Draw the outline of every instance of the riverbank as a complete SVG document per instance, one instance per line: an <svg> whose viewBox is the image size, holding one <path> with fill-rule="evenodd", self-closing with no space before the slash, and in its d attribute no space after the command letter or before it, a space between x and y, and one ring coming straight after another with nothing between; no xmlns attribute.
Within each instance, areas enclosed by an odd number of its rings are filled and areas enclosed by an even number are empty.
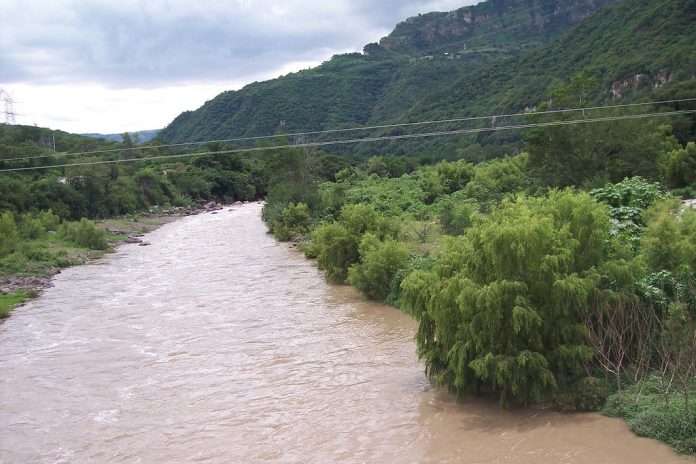
<svg viewBox="0 0 696 464"><path fill-rule="evenodd" d="M473 167L473 178L461 189L464 166L446 162L397 179L359 176L338 182L319 184L313 208L270 196L263 216L278 240L302 240L301 249L314 260L329 282L352 284L367 298L402 308L418 321L417 349L431 379L463 396L484 391L497 393L502 406L547 402L562 411L600 411L626 420L636 434L661 440L682 453L696 454L695 358L694 268L696 220L692 200L680 201L656 184L637 177L586 192L570 189L526 196L519 187L497 196L489 181L477 182L477 176L494 167L512 169L515 158ZM449 193L447 187L458 181L460 189ZM515 184L501 178L501 189Z"/></svg>
<svg viewBox="0 0 696 464"><path fill-rule="evenodd" d="M254 204L180 219L145 236L152 246L125 246L95 264L69 268L55 279L54 286L1 325L0 388L11 394L0 395L0 426L4 431L0 446L0 462L250 462L259 463L296 462L454 463L489 462L524 464L580 464L606 462L621 464L688 464L692 461L651 440L636 438L622 421L591 414L568 415L538 408L501 410L495 403L471 398L460 402L444 389L434 388L417 359L413 337L418 325L405 313L360 297L353 288L326 284L313 264L271 238L258 217L260 205Z"/></svg>
<svg viewBox="0 0 696 464"><path fill-rule="evenodd" d="M227 206L214 202L207 202L188 207L156 208L137 214L95 221L96 228L105 232L107 246L103 249L92 249L61 238L53 231L33 240L27 240L21 244L26 252L15 258L11 257L4 259L0 271L0 320L9 317L12 310L32 299L40 296L44 290L52 285L53 277L66 268L86 264L114 251L121 244L131 243L148 246L148 242L141 239L144 235L166 224L187 216L222 210Z"/></svg>

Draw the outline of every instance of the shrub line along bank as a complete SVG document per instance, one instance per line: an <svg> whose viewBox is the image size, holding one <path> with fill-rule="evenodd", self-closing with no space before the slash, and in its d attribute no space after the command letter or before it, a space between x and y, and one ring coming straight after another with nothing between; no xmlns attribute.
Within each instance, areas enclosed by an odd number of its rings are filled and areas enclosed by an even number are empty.
<svg viewBox="0 0 696 464"><path fill-rule="evenodd" d="M696 390L696 277L696 210L686 209L660 185L636 176L588 190L544 188L537 183L529 156L522 155L472 166L464 161L440 163L397 178L353 171L337 174L337 181L272 188L262 215L279 240L295 240L331 282L352 284L367 297L402 308L418 320L417 350L429 376L458 395L486 392L499 396L501 404L551 402L563 410L599 410L625 418L637 433L665 441L681 452L696 453Z"/></svg>

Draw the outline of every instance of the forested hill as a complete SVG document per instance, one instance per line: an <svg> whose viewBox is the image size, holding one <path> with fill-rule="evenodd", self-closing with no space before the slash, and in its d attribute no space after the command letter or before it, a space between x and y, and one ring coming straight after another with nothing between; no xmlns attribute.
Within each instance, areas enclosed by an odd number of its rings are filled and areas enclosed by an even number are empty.
<svg viewBox="0 0 696 464"><path fill-rule="evenodd" d="M525 51L558 38L585 18L612 0L489 0L472 7L465 7L449 13L432 13L412 18L398 25L392 34L382 39L381 44L368 44L362 53L339 55L317 67L264 82L253 83L238 91L224 92L197 110L183 113L161 132L161 137L171 142L195 141L270 134L281 129L287 132L330 129L395 120L421 101L448 88L463 74L500 59L518 56Z"/></svg>
<svg viewBox="0 0 696 464"><path fill-rule="evenodd" d="M460 116L492 111L519 110L536 105L551 95L552 90L575 74L585 70L600 81L604 101L629 97L662 87L666 84L686 81L696 76L696 0L625 0L601 10L558 40L515 58L496 60L478 68L465 71L451 87L412 108L407 118L416 120L423 117Z"/></svg>
<svg viewBox="0 0 696 464"><path fill-rule="evenodd" d="M420 101L400 116L399 122L433 120L525 111L550 98L553 91L573 76L583 71L598 81L600 91L595 94L591 104L625 103L648 97L657 100L695 97L696 91L696 0L625 0L605 7L558 39L515 57L496 59L475 68L467 69L450 85ZM467 140L463 138L448 137L438 140L382 145L377 147L380 151L393 153L424 152L450 152L461 149ZM483 145L488 142L493 146L502 144L501 136L480 136L477 142ZM376 149L375 145L362 147L361 152ZM519 133L508 133L507 137L519 137Z"/></svg>

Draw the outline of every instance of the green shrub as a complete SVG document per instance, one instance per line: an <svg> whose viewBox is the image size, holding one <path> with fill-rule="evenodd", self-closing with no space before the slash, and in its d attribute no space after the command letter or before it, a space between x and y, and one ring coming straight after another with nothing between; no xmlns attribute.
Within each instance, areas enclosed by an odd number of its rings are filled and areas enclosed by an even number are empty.
<svg viewBox="0 0 696 464"><path fill-rule="evenodd" d="M144 167L137 172L134 179L141 192L143 202L147 205L159 205L167 203L173 196L173 188L166 176L158 172L153 167Z"/></svg>
<svg viewBox="0 0 696 464"><path fill-rule="evenodd" d="M43 226L39 219L33 218L28 215L23 215L20 225L20 235L24 238L32 240L35 240L39 238L44 235L46 231Z"/></svg>
<svg viewBox="0 0 696 464"><path fill-rule="evenodd" d="M25 292L25 291L21 290L7 295L0 295L0 319L9 317L12 308L24 302L28 297Z"/></svg>
<svg viewBox="0 0 696 464"><path fill-rule="evenodd" d="M585 411L598 411L604 406L607 398L611 391L611 386L607 380L595 377L585 377L566 388L557 395L554 402L556 407L562 411L568 412Z"/></svg>
<svg viewBox="0 0 696 464"><path fill-rule="evenodd" d="M601 188L594 189L589 193L596 199L610 206L610 215L617 221L621 222L630 221L642 226L641 212L657 201L664 199L668 196L660 185L661 184L650 182L640 177L633 177L614 184L608 184Z"/></svg>
<svg viewBox="0 0 696 464"><path fill-rule="evenodd" d="M473 218L478 209L472 201L453 201L445 201L439 217L439 221L444 233L450 235L462 235L473 223Z"/></svg>
<svg viewBox="0 0 696 464"><path fill-rule="evenodd" d="M46 211L42 211L34 216L40 221L42 226L45 231L56 231L60 223L60 218L50 210Z"/></svg>
<svg viewBox="0 0 696 464"><path fill-rule="evenodd" d="M291 203L280 213L280 218L272 223L271 232L281 241L287 241L292 240L307 234L310 228L311 220L308 207L305 203Z"/></svg>
<svg viewBox="0 0 696 464"><path fill-rule="evenodd" d="M398 178L382 178L372 177L355 181L340 197L341 201L351 204L371 205L379 214L391 217L397 216L405 212L415 213L424 208L424 204L427 194L423 189L421 177L418 173L411 173Z"/></svg>
<svg viewBox="0 0 696 464"><path fill-rule="evenodd" d="M696 210L690 209L681 212L679 202L667 200L656 204L645 213L648 223L642 241L643 253L650 268L656 271L662 270L679 271L688 268L696 272Z"/></svg>
<svg viewBox="0 0 696 464"><path fill-rule="evenodd" d="M378 214L373 207L369 205L356 204L344 206L337 222L323 224L316 228L312 237L313 244L311 248L316 257L320 269L325 270L327 279L334 282L343 283L347 279L350 266L358 262L360 257L358 248L364 234L369 231L380 240L395 238L398 234L398 228L393 221Z"/></svg>
<svg viewBox="0 0 696 464"><path fill-rule="evenodd" d="M663 178L669 187L674 188L685 187L696 184L696 143L690 141L685 148L673 150L662 155L659 167Z"/></svg>
<svg viewBox="0 0 696 464"><path fill-rule="evenodd" d="M443 186L441 177L433 170L424 169L418 172L419 182L419 186L424 193L423 200L425 204L432 204L436 199L445 194L447 189Z"/></svg>
<svg viewBox="0 0 696 464"><path fill-rule="evenodd" d="M389 287L389 292L386 299L387 303L398 308L402 308L402 292L401 283L412 273L418 271L431 271L434 263L433 258L427 254L425 255L412 255L404 267L397 270L390 282Z"/></svg>
<svg viewBox="0 0 696 464"><path fill-rule="evenodd" d="M670 445L680 452L685 453L696 454L696 404L690 403L689 410L678 392L674 391L668 393L660 392L650 387L657 381L657 376L650 376L646 382L631 386L623 391L610 396L602 410L604 414L625 419L637 435L657 439Z"/></svg>
<svg viewBox="0 0 696 464"><path fill-rule="evenodd" d="M357 204L343 206L339 218L339 222L344 225L352 236L359 238L356 242L356 248L360 239L365 232L372 232L381 240L391 237L395 237L398 233L398 227L394 221L380 215L371 205Z"/></svg>
<svg viewBox="0 0 696 464"><path fill-rule="evenodd" d="M263 206L261 215L263 220L266 224L270 232L272 231L273 224L281 219L283 210L288 206L288 203L283 201L273 201L269 200Z"/></svg>
<svg viewBox="0 0 696 464"><path fill-rule="evenodd" d="M613 220L611 235L618 238L620 242L636 250L639 244L639 237L645 224L644 212L652 204L668 197L661 186L657 183L650 182L640 177L633 177L614 184L607 184L602 187L591 190L590 195L609 206L609 213Z"/></svg>
<svg viewBox="0 0 696 464"><path fill-rule="evenodd" d="M463 190L467 196L486 206L498 202L507 196L524 191L528 186L530 181L526 170L527 156L523 154L515 157L507 157L480 164L475 167L473 177Z"/></svg>
<svg viewBox="0 0 696 464"><path fill-rule="evenodd" d="M0 257L0 273L15 274L13 273L23 272L27 267L29 263L26 256L22 252L18 251L14 251L7 255Z"/></svg>
<svg viewBox="0 0 696 464"><path fill-rule="evenodd" d="M314 230L312 241L313 242L312 249L317 259L318 267L326 272L326 276L327 280L339 283L343 283L347 277L348 268L357 261L359 257L356 242L344 225L337 222L333 222L321 225Z"/></svg>
<svg viewBox="0 0 696 464"><path fill-rule="evenodd" d="M360 262L351 266L348 276L348 282L359 290L367 297L382 302L386 301L390 288L390 284L397 272L406 267L409 258L410 252L407 246L394 240L388 240L382 243L373 233L365 233L359 246Z"/></svg>
<svg viewBox="0 0 696 464"><path fill-rule="evenodd" d="M674 196L685 200L690 199L696 198L696 182L691 186L681 188L673 189L670 193Z"/></svg>
<svg viewBox="0 0 696 464"><path fill-rule="evenodd" d="M105 199L106 214L122 215L135 212L138 208L144 206L140 193L140 188L132 177L120 176L116 181L111 183L108 193Z"/></svg>
<svg viewBox="0 0 696 464"><path fill-rule="evenodd" d="M172 204L178 207L189 207L193 206L194 202L190 194L186 193L177 193L174 197Z"/></svg>
<svg viewBox="0 0 696 464"><path fill-rule="evenodd" d="M75 222L64 224L62 231L62 236L66 239L86 248L97 250L104 250L108 248L107 236L105 231L97 227L94 222L83 218L79 222Z"/></svg>
<svg viewBox="0 0 696 464"><path fill-rule="evenodd" d="M441 162L436 166L438 176L445 193L450 194L464 188L474 175L474 166L471 164L464 161L458 161L456 162Z"/></svg>
<svg viewBox="0 0 696 464"><path fill-rule="evenodd" d="M13 215L9 212L5 212L0 217L0 257L8 255L14 251L19 241L19 232Z"/></svg>
<svg viewBox="0 0 696 464"><path fill-rule="evenodd" d="M18 225L19 234L21 238L32 240L35 240L44 236L47 231L57 229L61 219L50 210L37 213L27 213L19 216Z"/></svg>
<svg viewBox="0 0 696 464"><path fill-rule="evenodd" d="M53 256L42 241L23 241L17 247L18 251L24 255L27 260L36 262L39 261L44 262L53 260Z"/></svg>

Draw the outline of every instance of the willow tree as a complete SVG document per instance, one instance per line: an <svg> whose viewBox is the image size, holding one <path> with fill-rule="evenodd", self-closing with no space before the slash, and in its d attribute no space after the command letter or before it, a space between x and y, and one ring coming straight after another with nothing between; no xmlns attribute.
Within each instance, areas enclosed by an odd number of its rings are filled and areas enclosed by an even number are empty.
<svg viewBox="0 0 696 464"><path fill-rule="evenodd" d="M326 278L330 281L338 283L344 283L348 276L349 268L360 261L360 253L359 246L365 234L370 232L376 240L394 239L398 234L398 229L393 222L379 214L372 205L353 204L344 206L341 211L338 221L323 224L317 227L312 235L311 255L316 256L319 268L326 271Z"/></svg>
<svg viewBox="0 0 696 464"><path fill-rule="evenodd" d="M570 379L576 379L583 375L585 364L594 354L588 344L583 319L588 307L588 299L599 281L595 268L605 257L610 222L606 207L598 204L589 195L563 191L551 193L547 198L521 198L504 202L502 207L481 219L462 236L449 239L431 271L418 271L407 277L402 284L405 305L419 321L417 340L419 355L425 362L428 374L459 393L470 392L483 387L499 394L503 405L512 397L524 403L547 398Z"/></svg>

